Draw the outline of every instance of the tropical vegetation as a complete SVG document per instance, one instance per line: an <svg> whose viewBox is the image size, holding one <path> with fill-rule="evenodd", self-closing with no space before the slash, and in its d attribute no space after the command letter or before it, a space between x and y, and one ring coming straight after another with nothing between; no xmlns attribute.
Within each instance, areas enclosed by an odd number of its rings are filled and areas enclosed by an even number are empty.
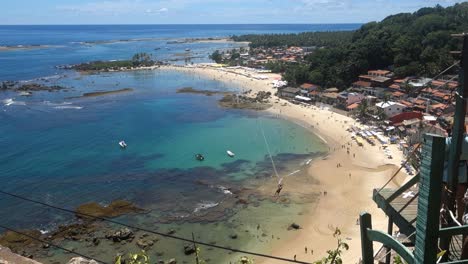
<svg viewBox="0 0 468 264"><path fill-rule="evenodd" d="M252 48L262 47L266 48L270 47L289 46L307 46L311 47L313 46L317 47L328 46L328 47L335 46L350 42L352 37L353 31L331 31L329 32L305 32L297 34L251 34L231 37L235 41L250 42L249 46Z"/></svg>
<svg viewBox="0 0 468 264"><path fill-rule="evenodd" d="M451 38L451 34L465 31L468 27L468 1L445 8L439 5L431 8L423 8L413 13L402 13L390 16L379 22L373 22L365 24L358 30L351 32L338 32L334 35L316 34L317 38L322 37L327 38L320 45L326 46L309 55L300 63L289 63L280 62L267 64L267 67L275 71L284 72L284 77L288 82L299 84L305 82L311 82L326 87L346 88L361 74L371 69L391 69L396 75L401 77L417 75L424 76L432 76L453 63L450 51L459 49L457 40ZM259 35L255 37L250 35L235 37L234 40L247 40L252 41L251 47L262 45L311 45L313 42L303 42L304 34L270 35Z"/></svg>
<svg viewBox="0 0 468 264"><path fill-rule="evenodd" d="M99 71L118 70L123 68L126 69L130 69L136 67L147 67L152 66L159 63L153 59L152 54L144 53L136 53L131 59L127 60L100 61L94 61L70 66L69 68L80 71Z"/></svg>

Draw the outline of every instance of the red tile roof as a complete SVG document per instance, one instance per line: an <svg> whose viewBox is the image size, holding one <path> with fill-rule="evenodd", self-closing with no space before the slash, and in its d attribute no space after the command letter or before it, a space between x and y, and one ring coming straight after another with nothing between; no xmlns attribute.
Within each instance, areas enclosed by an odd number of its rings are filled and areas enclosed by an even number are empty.
<svg viewBox="0 0 468 264"><path fill-rule="evenodd" d="M458 82L454 81L449 81L449 82L442 80L434 80L430 83L434 86L441 87L447 86L449 89L453 89L458 87Z"/></svg>
<svg viewBox="0 0 468 264"><path fill-rule="evenodd" d="M399 97L405 95L405 93L397 91L395 92L393 92L392 95L396 97Z"/></svg>
<svg viewBox="0 0 468 264"><path fill-rule="evenodd" d="M426 101L421 99L418 99L414 100L414 103L418 105L425 105L426 103Z"/></svg>
<svg viewBox="0 0 468 264"><path fill-rule="evenodd" d="M438 103L440 104L437 104L431 105L431 108L434 109L442 109L446 108L446 105L444 104Z"/></svg>
<svg viewBox="0 0 468 264"><path fill-rule="evenodd" d="M412 103L405 100L400 100L399 103L400 103L408 107L410 107L414 105Z"/></svg>
<svg viewBox="0 0 468 264"><path fill-rule="evenodd" d="M389 70L372 70L367 72L369 73L368 74L384 75L386 75L392 72L388 71Z"/></svg>
<svg viewBox="0 0 468 264"><path fill-rule="evenodd" d="M391 85L390 84L389 88L396 89L400 89L401 87L397 84L395 83Z"/></svg>
<svg viewBox="0 0 468 264"><path fill-rule="evenodd" d="M371 82L361 81L357 81L353 83L353 85L361 87L369 87L371 86Z"/></svg>
<svg viewBox="0 0 468 264"><path fill-rule="evenodd" d="M305 83L300 86L302 89L308 89L306 90L311 89L317 89L318 87L318 85L307 83Z"/></svg>
<svg viewBox="0 0 468 264"><path fill-rule="evenodd" d="M347 106L347 109L350 110L356 109L359 105L358 103L354 103L352 104Z"/></svg>
<svg viewBox="0 0 468 264"><path fill-rule="evenodd" d="M367 75L359 75L360 80L361 79L372 80L373 76Z"/></svg>

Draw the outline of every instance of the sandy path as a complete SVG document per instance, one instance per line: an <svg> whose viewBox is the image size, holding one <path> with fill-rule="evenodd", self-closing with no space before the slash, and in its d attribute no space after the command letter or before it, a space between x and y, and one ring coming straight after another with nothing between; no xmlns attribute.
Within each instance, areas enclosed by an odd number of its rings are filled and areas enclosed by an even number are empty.
<svg viewBox="0 0 468 264"><path fill-rule="evenodd" d="M311 190L310 185L303 185L299 182L285 181L284 192L322 192L321 198L315 203L311 204L307 214L302 216L300 224L302 228L296 232L295 236L287 241L275 242L271 247L271 254L292 259L295 254L299 260L312 262L326 256L326 251L336 247L336 240L332 236L335 227L341 228L342 236L350 246L350 250L344 254L344 263L357 263L361 255L359 226L355 224L360 212L366 211L372 214L374 229L386 230L387 221L385 216L372 200L372 189L381 187L397 169L403 156L394 144L389 147L394 158L390 159L386 158L379 145L373 146L366 144L362 147L357 146L351 139L350 133L345 130L355 122L352 118L334 113L327 109L313 106L306 107L289 103L284 100L274 97L274 103L272 108L268 110L273 114L286 118L312 130L326 142L330 148L330 153L326 159L317 160L311 163L309 170L309 177L318 180L319 184L314 185ZM261 74L270 78L266 80L258 80L247 76L257 76L258 74L240 69L223 70L209 67L185 67L165 66L160 69L176 70L204 76L208 78L227 82L240 86L243 91L252 90L254 94L260 91L270 91L273 95L276 91L271 84L272 80L280 76L273 74ZM406 175L402 172L391 185L399 185L405 181ZM283 263L269 260L257 259L257 263ZM291 222L298 220L292 217ZM350 153L346 154L349 146ZM309 249L305 254L305 247Z"/></svg>

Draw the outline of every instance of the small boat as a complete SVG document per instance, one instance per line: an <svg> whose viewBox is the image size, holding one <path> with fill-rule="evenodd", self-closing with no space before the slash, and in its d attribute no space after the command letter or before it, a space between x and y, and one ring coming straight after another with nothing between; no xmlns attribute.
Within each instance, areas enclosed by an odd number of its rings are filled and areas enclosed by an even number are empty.
<svg viewBox="0 0 468 264"><path fill-rule="evenodd" d="M198 161L203 161L204 160L204 156L201 154L196 154L195 156Z"/></svg>
<svg viewBox="0 0 468 264"><path fill-rule="evenodd" d="M228 150L227 151L227 155L230 157L234 157L235 155L232 151Z"/></svg>
<svg viewBox="0 0 468 264"><path fill-rule="evenodd" d="M187 52L192 51L188 48L186 48L185 51Z"/></svg>
<svg viewBox="0 0 468 264"><path fill-rule="evenodd" d="M127 146L126 142L124 141L120 141L119 144L121 148L126 148Z"/></svg>

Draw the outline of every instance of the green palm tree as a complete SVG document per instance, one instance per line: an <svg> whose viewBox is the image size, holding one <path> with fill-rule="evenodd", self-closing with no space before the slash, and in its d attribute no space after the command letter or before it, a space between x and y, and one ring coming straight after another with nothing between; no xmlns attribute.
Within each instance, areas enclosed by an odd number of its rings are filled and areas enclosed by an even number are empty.
<svg viewBox="0 0 468 264"><path fill-rule="evenodd" d="M358 115L361 117L367 116L369 106L367 100L365 99L363 100L362 100L358 107Z"/></svg>

